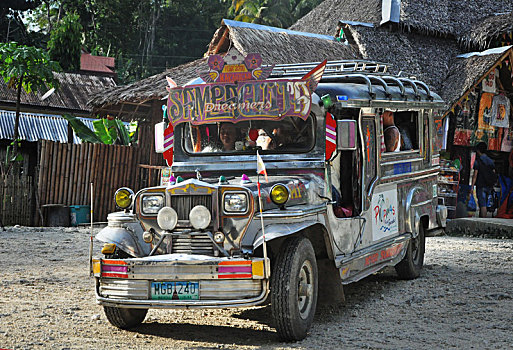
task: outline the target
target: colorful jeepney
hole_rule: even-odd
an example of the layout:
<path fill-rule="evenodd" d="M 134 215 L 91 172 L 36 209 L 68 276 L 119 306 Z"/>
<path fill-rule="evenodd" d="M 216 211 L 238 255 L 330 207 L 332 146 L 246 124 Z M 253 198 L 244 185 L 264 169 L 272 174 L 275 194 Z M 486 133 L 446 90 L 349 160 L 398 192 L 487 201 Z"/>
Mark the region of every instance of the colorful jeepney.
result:
<path fill-rule="evenodd" d="M 96 296 L 110 322 L 121 329 L 134 327 L 143 322 L 148 309 L 245 307 L 270 302 L 275 327 L 281 340 L 304 339 L 313 320 L 318 299 L 343 301 L 343 284 L 357 281 L 387 266 L 394 266 L 400 278 L 412 279 L 418 276 L 423 265 L 425 237 L 442 230 L 446 221 L 446 208 L 438 204 L 436 178 L 439 171 L 439 151 L 441 138 L 440 99 L 421 81 L 389 75 L 385 64 L 362 61 L 340 61 L 317 64 L 294 64 L 265 67 L 257 53 L 245 56 L 231 50 L 225 57 L 211 56 L 199 79 L 179 87 L 169 78 L 169 97 L 164 111 L 165 123 L 157 126 L 159 136 L 157 144 L 168 161 L 170 169 L 163 185 L 140 190 L 136 193 L 123 187 L 116 192 L 116 202 L 121 211 L 108 215 L 108 225 L 95 237 L 103 243 L 102 256 L 93 258 L 92 268 L 96 284 Z"/>

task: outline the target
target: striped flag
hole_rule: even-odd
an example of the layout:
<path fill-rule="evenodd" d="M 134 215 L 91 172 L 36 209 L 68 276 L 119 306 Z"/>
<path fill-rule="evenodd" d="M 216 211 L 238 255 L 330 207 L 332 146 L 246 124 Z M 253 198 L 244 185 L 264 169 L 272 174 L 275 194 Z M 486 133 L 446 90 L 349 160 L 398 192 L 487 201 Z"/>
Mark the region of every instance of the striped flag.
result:
<path fill-rule="evenodd" d="M 333 117 L 330 113 L 326 113 L 326 158 L 324 159 L 328 160 L 331 159 L 332 154 L 336 151 L 336 122 Z"/>
<path fill-rule="evenodd" d="M 266 176 L 265 177 L 266 182 L 268 182 L 268 179 L 266 170 L 265 165 L 262 159 L 257 150 L 257 174 L 262 175 Z"/>

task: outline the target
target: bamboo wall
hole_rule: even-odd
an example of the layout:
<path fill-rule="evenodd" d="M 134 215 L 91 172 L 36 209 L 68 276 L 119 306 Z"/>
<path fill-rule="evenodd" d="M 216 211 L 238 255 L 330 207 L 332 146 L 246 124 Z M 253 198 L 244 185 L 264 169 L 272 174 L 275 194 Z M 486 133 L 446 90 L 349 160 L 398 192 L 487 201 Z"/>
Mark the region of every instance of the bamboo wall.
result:
<path fill-rule="evenodd" d="M 93 182 L 94 194 L 94 222 L 105 222 L 108 214 L 116 209 L 113 198 L 116 190 L 120 187 L 128 187 L 136 192 L 141 186 L 141 180 L 145 177 L 139 165 L 141 161 L 145 163 L 146 155 L 151 152 L 150 149 L 138 147 L 97 144 L 68 144 L 42 140 L 41 145 L 38 182 L 39 207 L 46 204 L 81 205 L 90 205 L 90 183 Z M 156 185 L 154 184 L 142 184 L 143 185 Z"/>
<path fill-rule="evenodd" d="M 6 177 L 5 181 L 0 181 L 0 222 L 5 226 L 10 226 L 18 224 L 27 226 L 32 224 L 33 196 L 33 191 L 32 176 L 15 176 L 11 175 Z"/>

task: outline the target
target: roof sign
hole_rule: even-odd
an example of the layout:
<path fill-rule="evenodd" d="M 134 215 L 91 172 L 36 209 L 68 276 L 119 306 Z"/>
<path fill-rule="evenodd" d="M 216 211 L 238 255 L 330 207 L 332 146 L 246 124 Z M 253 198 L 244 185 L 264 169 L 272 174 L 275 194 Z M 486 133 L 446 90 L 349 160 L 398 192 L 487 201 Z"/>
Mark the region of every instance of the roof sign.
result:
<path fill-rule="evenodd" d="M 311 96 L 324 72 L 326 60 L 300 79 L 294 79 L 264 80 L 270 75 L 273 66 L 261 67 L 262 59 L 259 53 L 251 53 L 244 57 L 235 49 L 231 49 L 224 58 L 219 55 L 210 56 L 208 60 L 208 70 L 199 72 L 200 77 L 207 83 L 177 87 L 173 87 L 170 83 L 167 107 L 167 116 L 173 125 L 184 122 L 190 122 L 195 125 L 226 121 L 235 122 L 250 120 L 280 120 L 288 116 L 306 119 L 310 113 L 311 105 Z"/>

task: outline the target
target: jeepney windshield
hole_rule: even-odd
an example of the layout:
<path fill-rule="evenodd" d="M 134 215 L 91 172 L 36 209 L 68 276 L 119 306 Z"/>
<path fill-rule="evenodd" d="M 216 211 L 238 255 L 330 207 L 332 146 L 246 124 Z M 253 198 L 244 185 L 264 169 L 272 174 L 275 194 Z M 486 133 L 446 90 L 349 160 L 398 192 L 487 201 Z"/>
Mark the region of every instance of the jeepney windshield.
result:
<path fill-rule="evenodd" d="M 309 116 L 306 120 L 296 117 L 287 117 L 279 121 L 261 120 L 244 121 L 236 123 L 227 122 L 204 124 L 196 126 L 189 123 L 185 125 L 183 138 L 184 148 L 188 153 L 199 153 L 203 154 L 216 153 L 236 154 L 245 153 L 253 153 L 257 148 L 265 153 L 307 152 L 314 146 L 314 124 L 313 117 Z"/>

